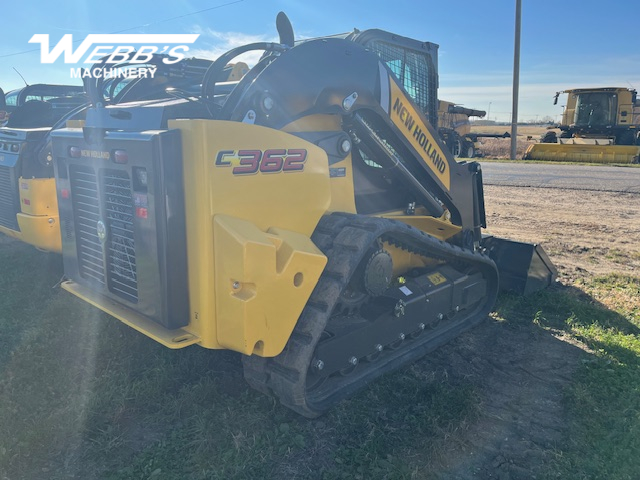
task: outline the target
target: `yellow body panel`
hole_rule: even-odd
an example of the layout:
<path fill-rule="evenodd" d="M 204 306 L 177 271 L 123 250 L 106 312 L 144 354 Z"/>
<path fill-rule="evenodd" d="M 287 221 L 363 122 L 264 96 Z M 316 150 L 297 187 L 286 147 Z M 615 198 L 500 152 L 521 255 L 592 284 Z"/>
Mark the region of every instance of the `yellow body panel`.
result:
<path fill-rule="evenodd" d="M 638 163 L 640 156 L 640 146 L 606 145 L 590 145 L 547 143 L 537 143 L 529 146 L 523 158 L 530 160 L 546 160 L 566 162 L 609 163 Z"/>
<path fill-rule="evenodd" d="M 327 259 L 315 246 L 307 236 L 294 232 L 274 229 L 264 232 L 251 223 L 244 220 L 223 215 L 215 215 L 214 221 L 216 308 L 217 340 L 223 347 L 249 355 L 253 353 L 263 356 L 275 356 L 282 351 L 305 304 L 325 267 Z"/>
<path fill-rule="evenodd" d="M 230 65 L 228 65 L 232 67 L 230 71 L 228 76 L 227 81 L 238 81 L 250 70 L 247 64 L 243 62 L 239 62 Z"/>
<path fill-rule="evenodd" d="M 1 232 L 41 249 L 61 254 L 61 238 L 57 199 L 54 179 L 29 179 L 19 178 L 19 186 L 21 213 L 17 213 L 19 232 L 5 227 L 0 227 Z"/>
<path fill-rule="evenodd" d="M 391 255 L 393 263 L 393 276 L 395 277 L 400 276 L 412 269 L 425 267 L 434 264 L 436 262 L 418 254 L 415 254 L 390 244 L 387 242 L 383 242 L 384 249 Z"/>
<path fill-rule="evenodd" d="M 69 128 L 83 128 L 85 125 L 85 120 L 81 119 L 71 119 L 66 121 L 66 127 Z"/>
<path fill-rule="evenodd" d="M 344 172 L 344 175 L 331 178 L 331 203 L 329 209 L 330 212 L 356 213 L 354 185 L 352 162 L 352 157 L 350 153 L 345 159 L 340 162 L 331 165 L 331 169 L 339 169 Z"/>
<path fill-rule="evenodd" d="M 257 345 L 256 354 L 278 355 L 286 342 L 326 261 L 309 239 L 319 220 L 328 210 L 331 200 L 327 155 L 322 149 L 290 134 L 258 126 L 233 122 L 202 120 L 170 120 L 170 128 L 181 129 L 183 149 L 190 307 L 191 311 L 189 323 L 183 330 L 198 338 L 198 344 L 208 348 L 229 348 L 251 354 Z M 268 168 L 262 171 L 262 167 L 285 162 L 290 153 L 293 162 L 289 171 Z M 259 170 L 252 172 L 255 158 L 245 152 L 263 152 Z M 276 152 L 275 160 L 267 158 L 267 151 Z M 305 151 L 305 161 L 301 160 L 301 150 Z M 241 288 L 233 289 L 235 283 Z M 245 150 L 236 150 L 241 145 Z"/>
<path fill-rule="evenodd" d="M 26 179 L 21 177 L 19 180 L 19 188 L 21 207 L 22 213 L 28 215 L 45 215 L 49 216 L 58 214 L 58 207 L 55 183 L 55 179 L 51 178 L 41 179 Z"/>
<path fill-rule="evenodd" d="M 460 227 L 455 225 L 448 221 L 441 219 L 428 216 L 399 214 L 395 213 L 379 215 L 382 217 L 396 220 L 428 233 L 432 236 L 441 240 L 445 240 L 453 236 L 461 231 Z"/>

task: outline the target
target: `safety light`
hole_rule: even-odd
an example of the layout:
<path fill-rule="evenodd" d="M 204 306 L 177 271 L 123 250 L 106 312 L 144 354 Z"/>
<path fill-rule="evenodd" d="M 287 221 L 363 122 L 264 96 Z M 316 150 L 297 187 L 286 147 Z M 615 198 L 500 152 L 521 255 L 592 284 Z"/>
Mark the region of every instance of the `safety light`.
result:
<path fill-rule="evenodd" d="M 69 190 L 67 189 L 62 189 L 61 191 L 61 195 L 63 199 L 68 199 L 69 197 Z"/>
<path fill-rule="evenodd" d="M 115 164 L 116 163 L 120 164 L 124 164 L 128 163 L 128 153 L 124 150 L 115 150 L 113 156 Z"/>

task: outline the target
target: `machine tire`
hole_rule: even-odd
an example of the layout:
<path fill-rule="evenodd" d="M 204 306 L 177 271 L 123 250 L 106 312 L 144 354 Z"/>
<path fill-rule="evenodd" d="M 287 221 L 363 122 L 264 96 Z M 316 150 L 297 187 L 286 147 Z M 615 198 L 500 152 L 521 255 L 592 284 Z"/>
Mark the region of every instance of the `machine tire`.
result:
<path fill-rule="evenodd" d="M 619 133 L 616 137 L 616 145 L 635 145 L 638 140 L 634 131 L 627 130 Z"/>
<path fill-rule="evenodd" d="M 474 158 L 476 153 L 475 147 L 472 141 L 467 140 L 463 140 L 462 146 L 463 146 L 461 157 L 462 158 Z"/>
<path fill-rule="evenodd" d="M 452 146 L 451 150 L 453 155 L 456 159 L 461 157 L 463 150 L 464 140 L 456 134 L 452 144 Z"/>
<path fill-rule="evenodd" d="M 453 151 L 454 158 L 473 158 L 475 155 L 475 147 L 473 142 L 469 141 L 462 137 L 456 135 Z"/>
<path fill-rule="evenodd" d="M 541 141 L 541 143 L 557 143 L 557 136 L 556 132 L 552 131 L 548 131 L 542 136 Z"/>
<path fill-rule="evenodd" d="M 478 156 L 479 156 L 474 143 L 470 143 L 470 147 L 469 151 L 470 155 L 469 158 L 474 158 Z"/>

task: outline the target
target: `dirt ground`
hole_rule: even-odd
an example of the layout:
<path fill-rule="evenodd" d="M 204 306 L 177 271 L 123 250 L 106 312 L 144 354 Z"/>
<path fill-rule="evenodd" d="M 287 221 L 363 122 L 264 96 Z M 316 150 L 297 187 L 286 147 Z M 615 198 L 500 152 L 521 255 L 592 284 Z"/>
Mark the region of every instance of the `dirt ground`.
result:
<path fill-rule="evenodd" d="M 451 447 L 443 456 L 434 474 L 438 479 L 499 479 L 506 480 L 539 478 L 566 433 L 565 417 L 562 404 L 562 394 L 582 356 L 588 353 L 565 337 L 532 326 L 512 326 L 496 321 L 489 321 L 432 354 L 424 366 L 473 383 L 480 393 L 481 409 L 479 420 L 468 426 L 450 441 Z M 560 284 L 554 288 L 571 288 L 577 279 L 613 272 L 636 273 L 640 270 L 640 195 L 513 187 L 487 186 L 485 190 L 489 232 L 499 236 L 518 240 L 542 243 L 559 271 Z"/>
<path fill-rule="evenodd" d="M 548 130 L 546 126 L 536 125 L 519 125 L 517 129 L 516 157 L 521 159 L 529 145 L 538 142 L 541 137 Z M 510 158 L 511 144 L 511 138 L 480 138 L 481 145 L 480 150 L 485 157 L 489 158 L 506 159 Z M 495 125 L 481 126 L 472 125 L 471 130 L 474 133 L 497 134 L 501 135 L 506 132 L 510 133 L 511 129 L 510 125 Z"/>
<path fill-rule="evenodd" d="M 631 273 L 640 271 L 640 195 L 631 193 L 618 193 L 541 188 L 485 186 L 488 232 L 497 236 L 542 244 L 558 268 L 560 280 L 565 283 L 587 275 L 599 275 L 613 272 Z"/>

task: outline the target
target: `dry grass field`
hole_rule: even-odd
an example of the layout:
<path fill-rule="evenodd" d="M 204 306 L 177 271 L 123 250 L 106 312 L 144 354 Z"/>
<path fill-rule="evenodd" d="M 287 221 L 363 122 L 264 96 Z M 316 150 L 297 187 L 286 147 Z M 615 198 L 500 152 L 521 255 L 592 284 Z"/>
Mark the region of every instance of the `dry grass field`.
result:
<path fill-rule="evenodd" d="M 522 158 L 527 147 L 532 143 L 536 143 L 547 130 L 546 126 L 534 125 L 519 125 L 517 139 L 517 158 Z M 482 147 L 481 148 L 485 158 L 508 159 L 510 155 L 511 138 L 487 138 L 481 140 Z M 508 125 L 490 125 L 488 126 L 472 126 L 472 133 L 479 133 L 502 134 L 505 132 L 510 132 L 512 128 Z"/>

